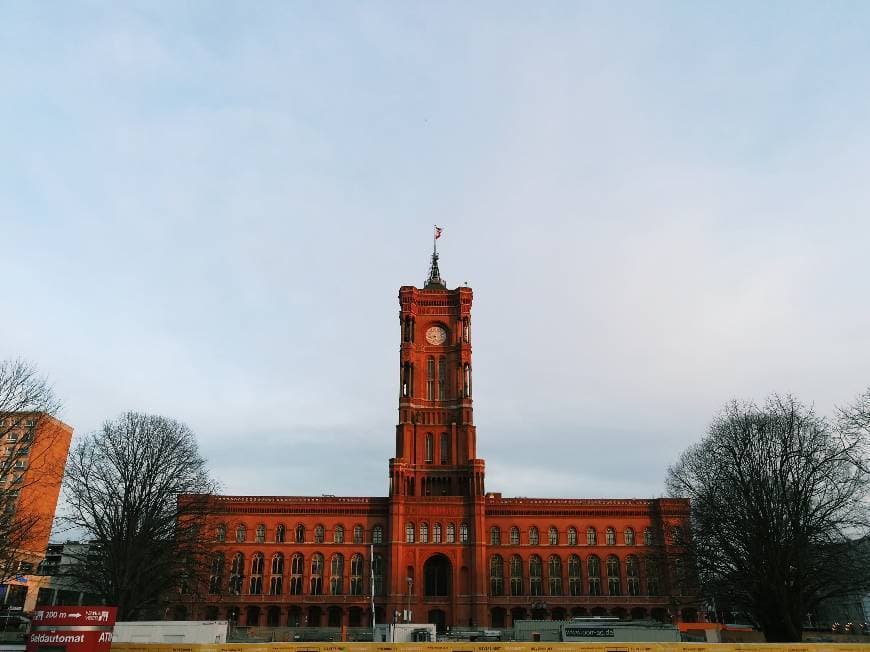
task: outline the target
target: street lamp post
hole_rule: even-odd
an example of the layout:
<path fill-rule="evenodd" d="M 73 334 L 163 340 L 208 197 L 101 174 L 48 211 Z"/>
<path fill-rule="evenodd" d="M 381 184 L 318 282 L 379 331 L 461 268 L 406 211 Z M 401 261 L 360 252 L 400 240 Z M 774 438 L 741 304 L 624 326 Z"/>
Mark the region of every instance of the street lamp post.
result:
<path fill-rule="evenodd" d="M 411 601 L 413 582 L 413 577 L 407 577 L 408 591 L 408 605 L 406 615 L 406 622 L 411 622 Z"/>

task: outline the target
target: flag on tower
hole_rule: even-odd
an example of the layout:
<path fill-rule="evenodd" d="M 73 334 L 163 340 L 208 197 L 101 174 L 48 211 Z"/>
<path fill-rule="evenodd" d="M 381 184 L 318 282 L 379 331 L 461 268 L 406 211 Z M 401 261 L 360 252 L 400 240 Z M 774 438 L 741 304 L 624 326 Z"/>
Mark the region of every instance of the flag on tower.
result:
<path fill-rule="evenodd" d="M 434 239 L 436 239 L 440 238 L 442 232 L 442 228 L 441 228 L 436 225 L 434 228 L 435 228 L 434 235 Z"/>

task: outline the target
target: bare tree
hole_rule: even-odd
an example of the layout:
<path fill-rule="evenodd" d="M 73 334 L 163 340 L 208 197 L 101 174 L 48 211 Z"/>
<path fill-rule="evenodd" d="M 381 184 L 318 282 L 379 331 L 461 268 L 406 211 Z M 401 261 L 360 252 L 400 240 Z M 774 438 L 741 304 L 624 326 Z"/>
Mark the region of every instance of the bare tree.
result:
<path fill-rule="evenodd" d="M 42 514 L 32 499 L 48 485 L 59 486 L 63 471 L 62 464 L 53 464 L 52 445 L 59 431 L 49 425 L 61 407 L 49 384 L 33 365 L 23 360 L 0 360 L 0 583 L 22 572 L 21 562 L 31 563 L 45 551 L 36 549 L 47 537 L 52 525 L 53 514 Z"/>
<path fill-rule="evenodd" d="M 201 584 L 201 575 L 207 568 L 208 551 L 201 535 L 206 515 L 207 497 L 216 490 L 216 484 L 209 476 L 192 431 L 186 425 L 167 418 L 130 412 L 104 424 L 101 429 L 84 437 L 70 454 L 65 482 L 69 512 L 65 519 L 68 524 L 85 532 L 93 544 L 88 554 L 77 560 L 69 572 L 80 587 L 119 607 L 118 618 L 122 620 L 162 617 L 166 605 L 178 599 L 178 592 L 194 589 Z"/>
<path fill-rule="evenodd" d="M 867 531 L 867 421 L 862 429 L 859 413 L 849 409 L 840 424 L 832 424 L 791 397 L 772 396 L 764 406 L 734 402 L 726 406 L 703 440 L 686 450 L 668 472 L 667 484 L 670 494 L 692 499 L 693 548 L 704 589 L 721 607 L 746 612 L 764 632 L 769 642 L 801 640 L 802 622 L 821 600 L 870 589 L 870 575 L 865 538 Z"/>

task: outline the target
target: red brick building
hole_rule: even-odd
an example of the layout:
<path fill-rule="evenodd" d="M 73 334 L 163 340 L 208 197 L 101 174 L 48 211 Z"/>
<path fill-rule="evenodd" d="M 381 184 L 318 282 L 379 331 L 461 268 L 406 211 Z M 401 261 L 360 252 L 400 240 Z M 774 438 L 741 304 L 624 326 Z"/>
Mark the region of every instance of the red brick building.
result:
<path fill-rule="evenodd" d="M 506 498 L 485 488 L 485 461 L 477 457 L 472 395 L 472 289 L 464 286 L 449 291 L 439 273 L 437 252 L 433 254 L 429 277 L 423 288 L 404 286 L 399 289 L 400 346 L 398 416 L 394 458 L 390 460 L 388 497 L 279 497 L 223 496 L 214 499 L 210 526 L 219 551 L 213 562 L 206 604 L 197 605 L 190 618 L 228 618 L 242 625 L 301 626 L 370 626 L 372 591 L 377 622 L 401 620 L 409 608 L 414 621 L 456 626 L 508 627 L 519 618 L 563 618 L 578 615 L 613 615 L 625 618 L 694 619 L 696 614 L 679 553 L 689 509 L 687 501 L 666 499 L 576 499 Z"/>

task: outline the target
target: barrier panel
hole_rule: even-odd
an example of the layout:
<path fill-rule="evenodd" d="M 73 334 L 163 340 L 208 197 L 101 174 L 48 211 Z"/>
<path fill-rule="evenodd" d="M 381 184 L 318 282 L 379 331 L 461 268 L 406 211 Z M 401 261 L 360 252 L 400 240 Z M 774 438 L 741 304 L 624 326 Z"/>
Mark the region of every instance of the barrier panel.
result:
<path fill-rule="evenodd" d="M 331 643 L 239 643 L 218 645 L 214 644 L 158 644 L 112 643 L 112 652 L 670 652 L 870 652 L 870 645 L 855 643 L 796 643 L 792 644 L 756 643 L 640 643 L 636 642 L 584 643 L 532 643 L 520 642 L 488 643 L 453 642 L 431 643 L 381 643 L 335 642 Z"/>

